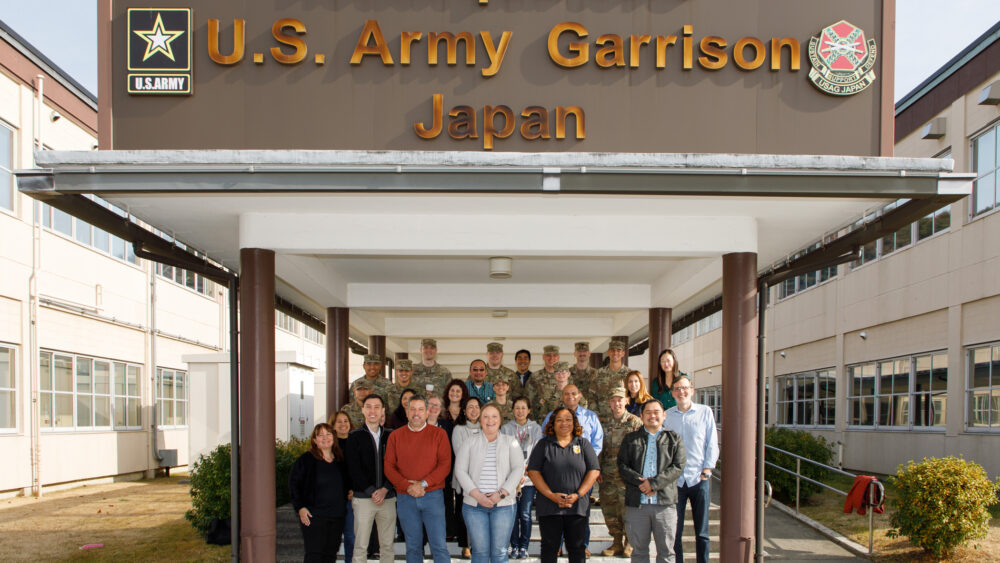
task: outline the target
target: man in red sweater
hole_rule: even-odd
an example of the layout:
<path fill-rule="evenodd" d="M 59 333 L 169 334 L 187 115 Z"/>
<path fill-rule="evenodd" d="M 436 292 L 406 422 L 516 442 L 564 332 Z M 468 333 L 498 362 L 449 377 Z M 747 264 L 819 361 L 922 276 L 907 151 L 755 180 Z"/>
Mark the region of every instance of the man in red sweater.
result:
<path fill-rule="evenodd" d="M 406 563 L 421 563 L 423 559 L 423 533 L 425 529 L 435 563 L 448 563 L 450 559 L 445 538 L 445 518 L 443 494 L 444 482 L 451 469 L 451 449 L 447 435 L 443 429 L 426 423 L 427 410 L 426 401 L 421 395 L 413 395 L 407 408 L 408 424 L 395 430 L 389 435 L 385 459 L 385 475 L 397 490 L 397 514 L 406 538 Z"/>

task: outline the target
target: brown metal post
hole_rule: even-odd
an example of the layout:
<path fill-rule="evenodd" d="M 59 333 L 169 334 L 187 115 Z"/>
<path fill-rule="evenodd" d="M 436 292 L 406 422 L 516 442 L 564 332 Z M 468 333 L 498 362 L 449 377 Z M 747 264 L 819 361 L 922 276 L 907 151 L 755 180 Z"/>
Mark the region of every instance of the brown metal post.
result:
<path fill-rule="evenodd" d="M 382 357 L 383 362 L 382 365 L 381 376 L 386 377 L 388 364 L 386 356 L 386 337 L 383 335 L 370 335 L 368 341 L 368 349 L 370 354 L 377 354 Z"/>
<path fill-rule="evenodd" d="M 276 553 L 275 472 L 275 434 L 276 430 L 275 373 L 275 253 L 265 249 L 245 248 L 240 251 L 240 329 L 241 461 L 240 466 L 241 488 L 241 502 L 240 506 L 241 532 L 240 537 L 242 556 L 245 561 L 259 562 L 273 561 Z"/>
<path fill-rule="evenodd" d="M 649 313 L 648 360 L 647 385 L 652 390 L 652 382 L 659 376 L 659 356 L 662 352 L 670 347 L 672 333 L 671 330 L 672 308 L 650 308 Z"/>
<path fill-rule="evenodd" d="M 755 517 L 755 447 L 757 387 L 756 374 L 757 363 L 756 266 L 757 253 L 731 253 L 723 256 L 722 359 L 722 435 L 721 454 L 724 475 L 721 492 L 721 504 L 720 557 L 721 561 L 749 563 L 753 549 Z"/>
<path fill-rule="evenodd" d="M 326 309 L 326 325 L 327 329 L 326 342 L 326 374 L 327 406 L 328 414 L 335 412 L 348 403 L 349 380 L 348 365 L 349 309 L 341 307 L 331 307 Z"/>
<path fill-rule="evenodd" d="M 604 359 L 603 357 L 603 353 L 599 352 L 591 352 L 590 361 L 590 366 L 596 369 L 602 368 Z"/>

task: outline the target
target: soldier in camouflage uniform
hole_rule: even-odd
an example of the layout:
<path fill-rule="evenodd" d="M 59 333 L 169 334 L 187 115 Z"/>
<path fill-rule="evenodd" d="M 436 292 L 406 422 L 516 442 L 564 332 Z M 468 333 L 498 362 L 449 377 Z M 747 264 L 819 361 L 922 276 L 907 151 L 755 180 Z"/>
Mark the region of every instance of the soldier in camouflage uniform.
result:
<path fill-rule="evenodd" d="M 536 400 L 532 408 L 537 420 L 544 420 L 546 415 L 562 403 L 563 389 L 570 384 L 570 365 L 566 362 L 556 362 L 553 366 L 553 374 L 549 375 L 539 370 L 535 375 L 542 375 L 538 380 L 534 377 L 529 381 L 533 383 L 532 397 Z M 580 405 L 587 409 L 588 404 L 581 394 Z"/>
<path fill-rule="evenodd" d="M 542 420 L 545 416 L 554 406 L 542 407 L 539 403 L 539 389 L 549 389 L 555 385 L 553 366 L 560 360 L 559 347 L 554 345 L 546 345 L 543 350 L 543 368 L 533 372 L 525 387 L 525 396 L 529 398 L 532 411 L 532 419 L 538 421 Z M 561 401 L 561 395 L 556 399 Z"/>
<path fill-rule="evenodd" d="M 496 382 L 501 379 L 507 381 L 512 390 L 515 380 L 519 382 L 515 373 L 512 369 L 502 365 L 503 354 L 503 348 L 501 343 L 497 342 L 490 342 L 487 346 L 487 363 L 486 380 L 495 386 Z"/>
<path fill-rule="evenodd" d="M 431 394 L 443 397 L 445 388 L 452 378 L 451 371 L 437 363 L 437 343 L 435 339 L 426 338 L 421 341 L 421 351 L 422 359 L 421 363 L 414 366 L 412 377 L 413 383 L 417 385 L 425 397 Z"/>
<path fill-rule="evenodd" d="M 493 383 L 493 389 L 495 394 L 495 398 L 491 404 L 497 407 L 500 412 L 502 418 L 501 425 L 505 424 L 514 419 L 512 410 L 513 406 L 513 400 L 509 395 L 509 390 L 510 386 L 506 379 L 500 379 Z"/>
<path fill-rule="evenodd" d="M 623 362 L 626 352 L 626 346 L 624 342 L 613 340 L 609 343 L 608 355 L 609 359 L 609 365 L 598 370 L 594 379 L 593 389 L 597 397 L 609 397 L 612 390 L 620 385 L 624 386 L 624 379 L 631 370 Z M 598 400 L 596 412 L 602 423 L 606 422 L 611 416 L 610 408 L 607 400 L 602 401 Z"/>
<path fill-rule="evenodd" d="M 590 354 L 589 342 L 576 342 L 574 346 L 574 356 L 577 362 L 570 370 L 572 382 L 580 389 L 582 395 L 590 404 L 597 405 L 598 401 L 594 387 L 594 381 L 597 370 L 590 366 Z"/>
<path fill-rule="evenodd" d="M 364 424 L 364 415 L 362 411 L 362 406 L 366 397 L 372 392 L 373 384 L 369 379 L 362 378 L 354 382 L 356 385 L 352 385 L 354 400 L 347 405 L 343 406 L 341 410 L 347 414 L 351 421 L 352 428 L 357 428 Z"/>
<path fill-rule="evenodd" d="M 396 362 L 396 381 L 390 385 L 385 398 L 387 405 L 386 410 L 392 412 L 398 407 L 401 394 L 407 388 L 412 389 L 420 394 L 424 394 L 425 390 L 419 388 L 412 380 L 413 365 L 412 360 L 406 359 L 401 359 Z"/>
<path fill-rule="evenodd" d="M 627 395 L 624 386 L 617 386 L 611 392 L 611 397 L 607 400 L 611 414 L 608 420 L 602 423 L 604 430 L 604 445 L 599 457 L 601 472 L 598 482 L 600 486 L 600 504 L 606 525 L 613 540 L 612 545 L 600 553 L 605 556 L 630 556 L 632 551 L 625 536 L 624 525 L 624 503 L 625 485 L 620 477 L 617 462 L 618 452 L 625 434 L 639 429 L 643 426 L 640 419 L 626 410 Z"/>
<path fill-rule="evenodd" d="M 368 380 L 372 385 L 372 392 L 376 393 L 385 398 L 392 384 L 389 380 L 381 375 L 382 371 L 382 359 L 380 355 L 376 354 L 366 354 L 364 358 L 363 368 L 365 372 L 364 377 L 353 381 L 350 388 L 352 395 L 354 388 L 364 380 Z"/>

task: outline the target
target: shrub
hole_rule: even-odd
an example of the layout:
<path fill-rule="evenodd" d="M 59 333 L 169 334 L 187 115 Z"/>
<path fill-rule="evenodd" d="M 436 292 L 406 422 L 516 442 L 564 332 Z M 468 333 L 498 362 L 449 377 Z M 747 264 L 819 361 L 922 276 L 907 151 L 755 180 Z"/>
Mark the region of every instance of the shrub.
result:
<path fill-rule="evenodd" d="M 833 457 L 832 447 L 824 438 L 815 436 L 806 431 L 771 427 L 766 430 L 765 440 L 767 444 L 817 462 L 829 465 Z M 795 502 L 796 480 L 794 473 L 796 466 L 796 458 L 771 450 L 766 450 L 766 460 L 777 465 L 792 470 L 792 475 L 769 466 L 766 469 L 766 479 L 771 483 L 774 497 L 785 502 Z M 828 470 L 810 463 L 801 462 L 801 475 L 819 481 L 824 479 L 830 474 Z M 804 500 L 822 489 L 816 485 L 801 479 L 800 484 L 800 499 Z"/>
<path fill-rule="evenodd" d="M 192 508 L 186 512 L 185 516 L 200 533 L 206 534 L 213 519 L 228 519 L 231 515 L 230 477 L 231 473 L 231 444 L 223 444 L 194 462 L 191 473 L 191 486 Z M 293 439 L 289 441 L 276 441 L 275 464 L 275 481 L 276 505 L 280 506 L 290 502 L 288 478 L 293 463 L 302 453 L 308 450 L 309 440 Z"/>
<path fill-rule="evenodd" d="M 997 502 L 997 495 L 1000 485 L 989 480 L 982 466 L 956 457 L 923 459 L 919 464 L 911 460 L 904 468 L 901 464 L 895 477 L 891 477 L 898 490 L 898 497 L 892 501 L 897 510 L 889 517 L 893 528 L 889 533 L 890 537 L 907 536 L 911 542 L 938 557 L 948 554 L 952 549 L 968 540 L 982 538 L 987 535 L 990 516 L 989 507 Z"/>

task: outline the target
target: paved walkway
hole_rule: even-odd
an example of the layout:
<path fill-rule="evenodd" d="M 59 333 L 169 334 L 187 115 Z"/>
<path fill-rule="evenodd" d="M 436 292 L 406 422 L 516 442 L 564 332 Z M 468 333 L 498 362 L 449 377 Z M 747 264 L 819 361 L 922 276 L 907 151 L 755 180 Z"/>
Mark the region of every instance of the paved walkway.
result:
<path fill-rule="evenodd" d="M 768 561 L 805 561 L 850 562 L 865 561 L 805 524 L 773 507 L 765 510 L 765 550 Z M 303 556 L 301 535 L 298 528 L 297 519 L 290 506 L 286 505 L 278 509 L 277 521 L 278 531 L 278 561 L 301 561 Z M 591 514 L 591 538 L 590 551 L 595 555 L 610 545 L 611 540 L 600 509 L 595 507 Z M 720 485 L 716 482 L 712 492 L 713 502 L 710 512 L 710 536 L 712 552 L 710 560 L 719 561 L 718 549 L 719 533 L 719 493 Z M 695 551 L 692 526 L 689 519 L 684 531 L 685 560 L 692 561 Z M 537 524 L 534 529 L 526 563 L 538 563 L 539 538 Z M 628 558 L 595 556 L 590 559 L 596 563 L 627 563 Z M 395 543 L 396 560 L 405 559 L 405 544 Z M 455 543 L 448 543 L 452 558 L 459 559 L 460 550 Z M 651 545 L 650 552 L 655 558 L 655 545 Z M 429 556 L 429 548 L 425 551 Z"/>

